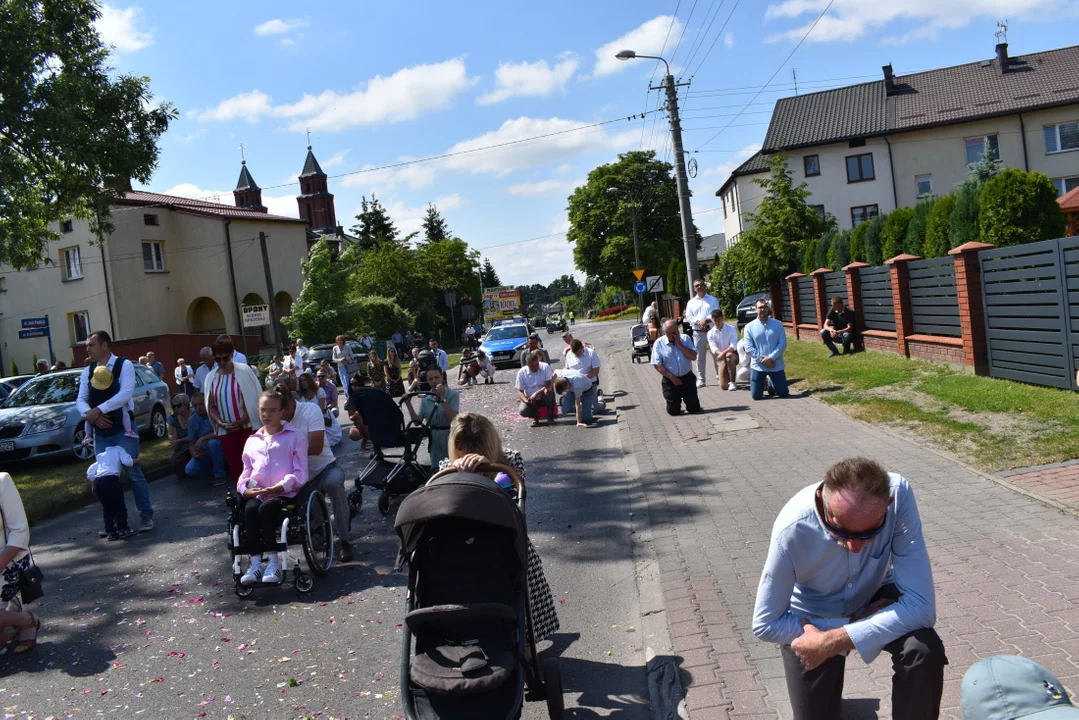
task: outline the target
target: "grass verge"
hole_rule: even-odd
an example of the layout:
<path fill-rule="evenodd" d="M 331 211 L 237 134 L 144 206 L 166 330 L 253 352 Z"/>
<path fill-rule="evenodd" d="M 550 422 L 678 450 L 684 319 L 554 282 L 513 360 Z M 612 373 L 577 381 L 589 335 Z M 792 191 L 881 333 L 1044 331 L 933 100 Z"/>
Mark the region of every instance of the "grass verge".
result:
<path fill-rule="evenodd" d="M 87 463 L 75 461 L 55 461 L 30 464 L 17 467 L 10 473 L 18 489 L 29 521 L 31 525 L 97 501 L 86 478 Z M 167 440 L 161 439 L 152 441 L 142 440 L 140 444 L 140 459 L 143 471 L 147 476 L 170 463 L 171 453 Z"/>
<path fill-rule="evenodd" d="M 964 374 L 947 366 L 870 351 L 831 359 L 820 342 L 790 340 L 786 354 L 787 375 L 797 389 L 813 394 L 856 419 L 896 428 L 959 457 L 972 466 L 987 472 L 1065 461 L 1079 457 L 1079 394 L 992 378 Z"/>

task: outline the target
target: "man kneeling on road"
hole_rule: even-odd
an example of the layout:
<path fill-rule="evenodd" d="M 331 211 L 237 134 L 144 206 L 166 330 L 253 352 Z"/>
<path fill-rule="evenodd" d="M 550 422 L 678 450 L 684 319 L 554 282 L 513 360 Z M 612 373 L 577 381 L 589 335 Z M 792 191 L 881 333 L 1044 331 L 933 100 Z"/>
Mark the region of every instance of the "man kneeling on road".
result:
<path fill-rule="evenodd" d="M 519 413 L 522 417 L 533 418 L 533 428 L 539 425 L 539 407 L 546 407 L 548 425 L 553 425 L 555 417 L 555 394 L 553 384 L 553 373 L 550 365 L 542 361 L 542 355 L 534 350 L 527 355 L 526 365 L 519 370 L 515 385 L 520 402 Z"/>
<path fill-rule="evenodd" d="M 560 371 L 554 385 L 555 391 L 562 394 L 562 413 L 568 415 L 571 411 L 575 411 L 577 427 L 587 427 L 593 423 L 593 405 L 596 395 L 595 388 L 591 379 L 579 370 L 570 369 Z"/>
<path fill-rule="evenodd" d="M 843 345 L 843 355 L 850 354 L 853 336 L 854 312 L 845 306 L 843 298 L 835 295 L 832 299 L 832 310 L 828 313 L 823 327 L 820 332 L 821 338 L 830 351 L 829 357 L 834 357 L 840 354 L 836 345 L 837 340 Z"/>
<path fill-rule="evenodd" d="M 699 412 L 701 408 L 697 391 L 696 378 L 692 370 L 697 354 L 692 341 L 688 336 L 680 333 L 678 323 L 673 320 L 667 320 L 663 326 L 664 335 L 654 343 L 651 360 L 651 364 L 663 377 L 661 383 L 663 396 L 666 402 L 666 410 L 669 415 L 676 416 L 681 414 L 681 403 L 685 403 L 687 413 L 693 414 Z"/>
<path fill-rule="evenodd" d="M 829 468 L 822 483 L 811 485 L 798 492 L 779 513 L 772 530 L 770 547 L 758 588 L 752 630 L 759 639 L 780 644 L 794 720 L 833 720 L 840 717 L 845 663 L 848 652 L 854 650 L 869 664 L 884 650 L 891 654 L 894 669 L 892 718 L 919 720 L 938 717 L 943 687 L 943 667 L 948 663 L 942 642 L 933 628 L 936 620 L 935 595 L 932 572 L 913 491 L 904 478 L 865 458 L 850 458 Z"/>

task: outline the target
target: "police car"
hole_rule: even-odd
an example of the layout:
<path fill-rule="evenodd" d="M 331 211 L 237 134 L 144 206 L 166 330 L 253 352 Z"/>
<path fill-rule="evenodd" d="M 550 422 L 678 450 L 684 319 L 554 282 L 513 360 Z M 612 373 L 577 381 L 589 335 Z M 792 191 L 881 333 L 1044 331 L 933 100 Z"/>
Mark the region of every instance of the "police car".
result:
<path fill-rule="evenodd" d="M 520 367 L 522 354 L 527 347 L 527 339 L 530 332 L 529 326 L 522 322 L 511 324 L 500 324 L 493 327 L 484 338 L 480 347 L 491 359 L 496 366 L 505 366 Z"/>

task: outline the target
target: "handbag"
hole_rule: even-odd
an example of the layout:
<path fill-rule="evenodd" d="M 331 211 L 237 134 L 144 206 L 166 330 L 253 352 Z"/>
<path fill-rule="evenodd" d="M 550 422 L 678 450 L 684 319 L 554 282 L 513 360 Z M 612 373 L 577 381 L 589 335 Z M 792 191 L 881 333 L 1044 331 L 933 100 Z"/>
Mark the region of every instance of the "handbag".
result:
<path fill-rule="evenodd" d="M 43 597 L 44 593 L 43 586 L 44 575 L 34 560 L 32 551 L 28 549 L 29 564 L 25 568 L 17 565 L 17 579 L 21 600 L 23 605 L 29 604 Z M 3 512 L 2 504 L 0 507 L 0 520 L 4 525 L 5 547 L 7 544 L 7 529 L 6 516 Z"/>

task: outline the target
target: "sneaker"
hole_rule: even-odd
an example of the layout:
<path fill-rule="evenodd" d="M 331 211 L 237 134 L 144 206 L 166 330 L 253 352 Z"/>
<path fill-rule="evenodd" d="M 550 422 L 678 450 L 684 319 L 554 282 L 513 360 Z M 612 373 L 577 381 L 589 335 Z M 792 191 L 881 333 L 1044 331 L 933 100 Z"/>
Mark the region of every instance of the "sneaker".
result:
<path fill-rule="evenodd" d="M 217 487 L 222 486 L 226 484 L 226 478 L 223 476 L 219 477 L 212 478 L 212 486 Z"/>
<path fill-rule="evenodd" d="M 106 540 L 111 541 L 115 541 L 120 539 L 119 533 L 114 531 L 106 534 Z"/>
<path fill-rule="evenodd" d="M 143 517 L 140 525 L 137 531 L 140 533 L 143 533 L 151 531 L 154 529 L 154 523 L 152 517 Z"/>
<path fill-rule="evenodd" d="M 130 529 L 122 529 L 117 532 L 119 539 L 124 539 L 129 538 L 136 535 L 138 533 L 134 530 Z"/>
<path fill-rule="evenodd" d="M 262 581 L 264 576 L 261 558 L 256 559 L 252 559 L 250 567 L 243 575 L 240 580 L 241 585 L 251 585 Z"/>
<path fill-rule="evenodd" d="M 730 391 L 735 391 L 737 388 L 735 383 L 731 381 L 728 385 L 727 390 Z"/>
<path fill-rule="evenodd" d="M 105 530 L 101 530 L 98 534 L 98 537 L 102 539 L 106 539 L 111 533 Z"/>
<path fill-rule="evenodd" d="M 698 388 L 702 388 L 706 386 L 705 380 L 702 378 L 697 380 L 696 387 Z"/>
<path fill-rule="evenodd" d="M 278 583 L 282 582 L 283 576 L 283 571 L 279 560 L 275 558 L 276 559 L 271 559 L 268 565 L 262 574 L 262 581 L 265 583 Z"/>
<path fill-rule="evenodd" d="M 353 561 L 353 551 L 350 542 L 344 541 L 340 541 L 339 544 L 340 548 L 339 557 L 340 561 L 345 563 Z"/>

